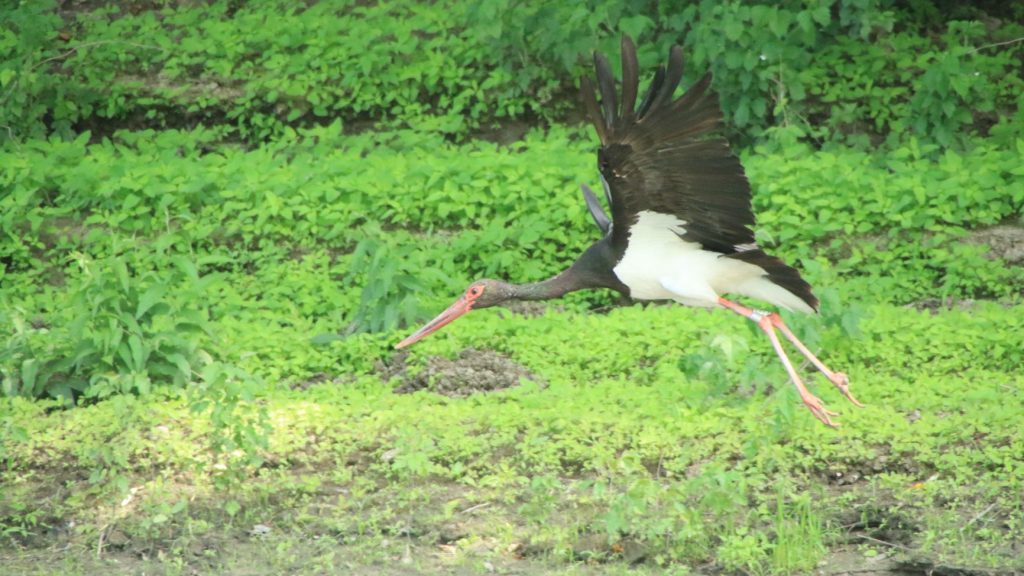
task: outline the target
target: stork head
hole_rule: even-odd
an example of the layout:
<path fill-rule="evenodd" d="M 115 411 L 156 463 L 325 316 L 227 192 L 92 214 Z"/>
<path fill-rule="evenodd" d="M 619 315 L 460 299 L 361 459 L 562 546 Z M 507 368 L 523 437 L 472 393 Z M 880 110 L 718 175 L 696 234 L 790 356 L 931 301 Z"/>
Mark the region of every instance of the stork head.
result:
<path fill-rule="evenodd" d="M 463 315 L 474 309 L 487 308 L 513 298 L 515 294 L 512 285 L 500 281 L 488 279 L 483 279 L 474 282 L 468 286 L 464 293 L 448 308 L 418 330 L 397 344 L 395 348 L 400 349 L 411 345 L 438 330 Z"/>

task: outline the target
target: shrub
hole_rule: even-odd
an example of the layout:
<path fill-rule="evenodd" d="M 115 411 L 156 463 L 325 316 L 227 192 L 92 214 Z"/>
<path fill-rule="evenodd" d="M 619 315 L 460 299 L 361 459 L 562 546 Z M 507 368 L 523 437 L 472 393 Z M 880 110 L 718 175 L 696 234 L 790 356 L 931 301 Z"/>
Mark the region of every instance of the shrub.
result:
<path fill-rule="evenodd" d="M 6 313 L 13 328 L 0 352 L 0 368 L 3 374 L 3 394 L 8 396 L 57 397 L 69 402 L 81 395 L 94 399 L 123 394 L 147 394 L 157 385 L 184 386 L 192 381 L 194 373 L 211 360 L 206 348 L 209 342 L 207 312 L 196 304 L 203 302 L 211 277 L 200 278 L 192 262 L 182 257 L 173 257 L 174 268 L 158 272 L 133 269 L 140 263 L 123 256 L 112 256 L 98 261 L 79 254 L 68 289 L 53 306 L 47 318 L 29 319 L 17 311 Z"/>
<path fill-rule="evenodd" d="M 59 34 L 61 19 L 56 13 L 56 4 L 51 0 L 41 0 L 32 2 L 19 2 L 1 9 L 3 23 L 0 27 L 0 144 L 14 137 L 20 138 L 44 136 L 48 127 L 68 135 L 68 118 L 73 115 L 74 99 L 68 88 L 53 71 L 53 66 L 66 55 Z M 48 116 L 52 117 L 49 127 L 43 123 Z"/>
<path fill-rule="evenodd" d="M 653 7 L 647 2 L 526 3 L 503 0 L 425 4 L 409 1 L 357 5 L 339 0 L 307 4 L 270 0 L 263 2 L 166 5 L 150 10 L 113 5 L 78 12 L 63 25 L 52 2 L 26 3 L 10 11 L 12 24 L 0 39 L 0 126 L 7 126 L 5 139 L 52 133 L 69 138 L 77 126 L 108 134 L 117 126 L 193 127 L 200 123 L 222 125 L 249 142 L 265 142 L 284 135 L 288 128 L 323 124 L 336 117 L 347 126 L 417 127 L 459 139 L 507 118 L 554 121 L 576 107 L 576 78 L 590 72 L 589 55 L 595 48 L 615 58 L 620 34 L 634 35 L 640 46 L 640 61 L 645 70 L 662 63 L 669 44 L 684 44 L 689 82 L 707 70 L 713 71 L 724 110 L 740 141 L 755 142 L 772 126 L 800 126 L 807 138 L 877 144 L 889 137 L 899 144 L 909 133 L 923 141 L 960 146 L 972 135 L 985 134 L 1003 118 L 1019 114 L 1024 82 L 1017 73 L 1024 58 L 1023 28 L 1010 17 L 994 18 L 977 9 L 955 11 L 956 20 L 896 7 L 890 0 L 832 0 L 817 3 L 673 0 Z"/>

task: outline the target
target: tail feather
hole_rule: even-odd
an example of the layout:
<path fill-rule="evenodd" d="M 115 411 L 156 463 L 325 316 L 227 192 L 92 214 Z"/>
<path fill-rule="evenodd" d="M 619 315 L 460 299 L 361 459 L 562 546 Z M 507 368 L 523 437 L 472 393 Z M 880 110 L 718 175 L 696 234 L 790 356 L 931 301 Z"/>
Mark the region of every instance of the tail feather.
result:
<path fill-rule="evenodd" d="M 807 304 L 816 313 L 819 307 L 819 302 L 812 292 L 811 286 L 800 275 L 799 271 L 783 262 L 780 258 L 770 255 L 759 249 L 752 249 L 729 254 L 724 257 L 742 261 L 757 266 L 765 271 L 768 280 L 787 291 Z"/>

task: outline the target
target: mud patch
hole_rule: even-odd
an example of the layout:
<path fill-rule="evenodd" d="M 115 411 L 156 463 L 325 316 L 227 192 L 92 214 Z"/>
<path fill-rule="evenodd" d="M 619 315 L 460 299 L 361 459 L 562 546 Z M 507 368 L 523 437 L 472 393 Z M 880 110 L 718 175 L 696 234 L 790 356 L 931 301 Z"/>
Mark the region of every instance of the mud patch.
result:
<path fill-rule="evenodd" d="M 933 315 L 946 311 L 957 310 L 972 310 L 976 305 L 975 299 L 962 299 L 950 297 L 938 298 L 931 297 L 922 299 L 907 304 L 903 307 L 931 313 Z"/>
<path fill-rule="evenodd" d="M 503 355 L 492 350 L 478 350 L 470 348 L 463 351 L 455 361 L 440 357 L 431 358 L 425 369 L 413 375 L 407 375 L 404 364 L 404 358 L 396 358 L 396 362 L 379 370 L 382 377 L 387 378 L 397 376 L 402 380 L 395 389 L 395 393 L 410 393 L 421 390 L 429 390 L 452 398 L 462 398 L 478 393 L 495 391 L 518 386 L 522 379 L 542 383 L 541 379 L 522 366 Z"/>
<path fill-rule="evenodd" d="M 988 255 L 992 258 L 999 258 L 1012 265 L 1024 266 L 1024 228 L 1010 225 L 1000 225 L 989 228 L 972 231 L 969 236 L 967 241 L 972 244 L 983 244 L 989 247 Z"/>
<path fill-rule="evenodd" d="M 330 381 L 339 382 L 340 378 L 332 378 L 329 374 L 322 372 L 317 372 L 309 377 L 289 384 L 290 388 L 304 391 L 315 385 Z"/>
<path fill-rule="evenodd" d="M 892 556 L 891 552 L 884 552 L 875 556 L 867 557 L 855 551 L 839 551 L 830 554 L 820 563 L 818 574 L 836 575 L 857 574 L 861 576 L 888 576 L 921 574 L 922 572 L 914 570 L 907 570 L 897 561 Z"/>
<path fill-rule="evenodd" d="M 918 461 L 913 453 L 902 451 L 894 452 L 890 446 L 878 446 L 873 449 L 873 456 L 855 460 L 830 462 L 821 470 L 822 480 L 833 486 L 852 486 L 881 475 L 900 474 L 913 478 L 927 478 L 934 474 L 935 470 L 931 467 Z M 906 418 L 910 420 L 916 416 L 912 412 Z M 916 417 L 920 417 L 919 412 Z"/>

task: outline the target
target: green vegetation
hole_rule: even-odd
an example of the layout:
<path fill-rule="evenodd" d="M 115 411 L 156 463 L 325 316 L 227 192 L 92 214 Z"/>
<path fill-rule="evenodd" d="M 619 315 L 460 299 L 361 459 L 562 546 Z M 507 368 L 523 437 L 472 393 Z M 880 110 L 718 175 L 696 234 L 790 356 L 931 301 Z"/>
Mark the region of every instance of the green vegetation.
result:
<path fill-rule="evenodd" d="M 588 71 L 585 55 L 596 45 L 614 55 L 620 29 L 642 40 L 641 63 L 646 69 L 660 62 L 669 45 L 682 41 L 693 75 L 713 71 L 732 125 L 750 137 L 774 125 L 796 125 L 816 139 L 839 139 L 862 144 L 880 139 L 901 140 L 906 133 L 946 146 L 990 130 L 1005 142 L 1019 134 L 1024 83 L 1020 75 L 1024 11 L 1012 2 L 992 13 L 957 5 L 935 7 L 919 1 L 903 7 L 890 0 L 836 0 L 808 5 L 800 2 L 762 3 L 677 0 L 659 3 L 655 13 L 647 2 L 595 0 L 582 4 L 525 3 L 508 0 L 451 1 L 428 5 L 409 1 L 370 3 L 341 0 L 300 5 L 287 1 L 182 3 L 169 0 L 124 2 L 59 16 L 50 2 L 42 0 L 7 9 L 8 24 L 0 41 L 0 107 L 9 139 L 56 133 L 70 137 L 81 124 L 110 127 L 143 123 L 155 127 L 222 124 L 251 142 L 279 136 L 290 126 L 323 123 L 340 116 L 351 124 L 374 122 L 460 136 L 496 121 L 526 116 L 552 120 L 575 108 L 573 79 Z"/>
<path fill-rule="evenodd" d="M 0 563 L 14 573 L 526 573 L 535 574 L 701 573 L 789 574 L 860 569 L 1022 571 L 1024 468 L 1024 267 L 1024 118 L 1021 111 L 1024 15 L 1017 6 L 977 8 L 867 0 L 816 3 L 688 2 L 589 2 L 584 5 L 508 2 L 132 2 L 23 2 L 0 9 Z M 864 410 L 849 409 L 825 380 L 808 377 L 812 389 L 842 414 L 840 431 L 827 430 L 803 410 L 760 332 L 732 315 L 658 305 L 622 306 L 609 292 L 578 293 L 551 304 L 477 312 L 404 354 L 391 346 L 479 276 L 534 282 L 565 268 L 596 236 L 577 187 L 596 180 L 593 133 L 579 121 L 574 86 L 593 47 L 615 54 L 620 30 L 636 37 L 647 70 L 677 41 L 688 55 L 687 81 L 710 69 L 755 193 L 759 242 L 802 269 L 824 304 L 821 316 L 786 319 L 831 366 L 848 372 Z"/>

